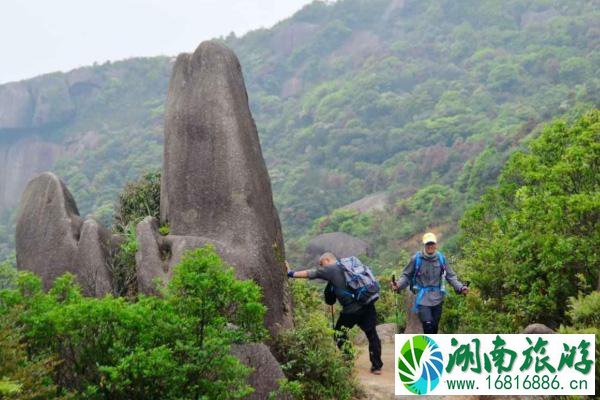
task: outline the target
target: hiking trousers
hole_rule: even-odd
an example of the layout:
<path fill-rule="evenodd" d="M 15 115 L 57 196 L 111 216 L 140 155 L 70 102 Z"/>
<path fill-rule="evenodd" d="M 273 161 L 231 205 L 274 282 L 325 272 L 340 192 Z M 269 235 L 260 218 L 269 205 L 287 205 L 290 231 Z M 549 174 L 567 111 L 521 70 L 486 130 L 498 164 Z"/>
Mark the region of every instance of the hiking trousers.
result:
<path fill-rule="evenodd" d="M 434 306 L 430 306 L 418 305 L 418 315 L 423 327 L 423 332 L 426 334 L 437 334 L 438 332 L 439 321 L 441 317 L 442 313 L 443 301 L 439 304 Z"/>
<path fill-rule="evenodd" d="M 365 334 L 369 343 L 369 355 L 373 370 L 377 370 L 381 369 L 383 365 L 381 358 L 381 343 L 376 330 L 376 312 L 374 304 L 372 303 L 362 307 L 357 313 L 341 313 L 337 321 L 335 326 L 337 341 L 337 345 L 340 350 L 347 339 L 347 334 L 342 328 L 344 327 L 351 328 L 358 325 Z"/>

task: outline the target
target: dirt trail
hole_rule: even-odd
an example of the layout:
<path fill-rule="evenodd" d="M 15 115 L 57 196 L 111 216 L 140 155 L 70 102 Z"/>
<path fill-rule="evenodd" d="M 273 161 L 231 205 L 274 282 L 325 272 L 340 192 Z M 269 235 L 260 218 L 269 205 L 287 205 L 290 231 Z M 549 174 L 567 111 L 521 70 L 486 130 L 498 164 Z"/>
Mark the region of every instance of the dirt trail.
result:
<path fill-rule="evenodd" d="M 357 377 L 365 392 L 365 399 L 373 400 L 404 399 L 414 399 L 414 396 L 394 396 L 394 343 L 385 341 L 382 345 L 382 360 L 384 364 L 381 375 L 375 375 L 370 372 L 370 365 L 368 349 L 365 345 L 358 348 L 360 353 L 355 362 L 355 369 Z M 427 396 L 427 400 L 440 400 L 444 396 Z"/>

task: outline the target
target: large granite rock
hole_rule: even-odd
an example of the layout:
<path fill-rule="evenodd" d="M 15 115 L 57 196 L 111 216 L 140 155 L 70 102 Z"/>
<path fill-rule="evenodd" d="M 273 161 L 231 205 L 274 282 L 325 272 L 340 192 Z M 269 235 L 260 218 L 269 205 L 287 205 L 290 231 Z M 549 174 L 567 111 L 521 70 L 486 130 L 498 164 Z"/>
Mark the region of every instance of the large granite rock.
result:
<path fill-rule="evenodd" d="M 386 323 L 375 326 L 381 342 L 384 343 L 394 343 L 395 336 L 396 332 L 396 323 Z M 354 344 L 360 346 L 364 346 L 368 345 L 368 340 L 366 336 L 362 330 L 358 334 L 354 339 Z"/>
<path fill-rule="evenodd" d="M 285 377 L 279 364 L 266 345 L 259 343 L 251 343 L 232 346 L 231 353 L 245 365 L 254 369 L 248 379 L 248 384 L 252 386 L 255 390 L 250 396 L 245 397 L 245 399 L 252 400 L 261 400 L 269 398 L 269 394 L 278 390 L 278 381 L 285 378 Z M 287 399 L 287 396 L 276 396 L 275 399 Z"/>
<path fill-rule="evenodd" d="M 534 323 L 527 326 L 522 332 L 524 334 L 555 334 L 556 332 L 550 328 L 543 324 L 538 323 Z"/>
<path fill-rule="evenodd" d="M 404 332 L 406 334 L 418 334 L 423 332 L 422 324 L 417 314 L 412 311 L 412 309 L 415 299 L 415 295 L 411 291 L 407 290 L 405 295 L 404 306 L 407 311 L 407 319 L 406 326 Z"/>
<path fill-rule="evenodd" d="M 216 249 L 225 248 L 234 256 L 224 258 L 235 267 L 238 278 L 255 280 L 262 288 L 267 309 L 266 324 L 273 334 L 292 325 L 290 303 L 284 264 L 284 247 L 279 218 L 273 203 L 271 185 L 262 154 L 255 124 L 249 109 L 247 95 L 239 61 L 233 52 L 218 42 L 204 42 L 191 54 L 180 54 L 174 66 L 166 104 L 164 162 L 161 189 L 161 219 L 169 224 L 172 236 L 199 237 L 204 241 L 217 243 Z"/>
<path fill-rule="evenodd" d="M 81 219 L 74 199 L 64 183 L 53 173 L 42 173 L 30 181 L 23 194 L 16 227 L 16 256 L 18 268 L 35 272 L 41 277 L 45 289 L 49 288 L 57 277 L 67 272 L 76 275 L 84 293 L 88 295 L 100 296 L 111 292 L 111 280 L 106 263 L 112 240 L 110 232 L 103 228 L 94 221 Z"/>
<path fill-rule="evenodd" d="M 310 265 L 316 265 L 321 254 L 327 251 L 331 251 L 340 258 L 352 256 L 370 255 L 370 248 L 367 242 L 342 232 L 336 232 L 332 233 L 327 233 L 319 235 L 312 239 L 308 244 L 305 251 L 305 264 Z"/>

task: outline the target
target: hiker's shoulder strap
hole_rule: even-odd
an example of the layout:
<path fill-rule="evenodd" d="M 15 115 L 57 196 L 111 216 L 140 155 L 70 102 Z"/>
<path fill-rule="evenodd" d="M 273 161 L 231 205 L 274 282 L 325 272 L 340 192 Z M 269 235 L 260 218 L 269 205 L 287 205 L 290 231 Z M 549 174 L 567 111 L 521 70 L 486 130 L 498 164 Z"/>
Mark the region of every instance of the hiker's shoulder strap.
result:
<path fill-rule="evenodd" d="M 417 251 L 414 257 L 414 263 L 415 269 L 420 267 L 422 264 L 422 256 L 420 251 Z"/>
<path fill-rule="evenodd" d="M 437 251 L 438 260 L 442 266 L 446 266 L 447 264 L 445 256 L 439 251 Z"/>
<path fill-rule="evenodd" d="M 421 251 L 417 251 L 414 257 L 414 265 L 412 278 L 413 284 L 413 286 L 420 269 L 420 268 L 422 264 L 422 256 L 420 252 Z"/>

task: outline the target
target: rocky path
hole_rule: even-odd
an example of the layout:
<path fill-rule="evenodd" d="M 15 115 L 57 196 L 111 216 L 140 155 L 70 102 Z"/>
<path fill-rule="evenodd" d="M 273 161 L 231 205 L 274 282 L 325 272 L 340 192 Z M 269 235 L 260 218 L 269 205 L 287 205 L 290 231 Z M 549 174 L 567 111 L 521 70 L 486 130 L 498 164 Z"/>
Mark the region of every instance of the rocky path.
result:
<path fill-rule="evenodd" d="M 364 399 L 374 400 L 403 399 L 415 398 L 412 396 L 394 396 L 394 343 L 386 340 L 382 345 L 382 358 L 384 365 L 381 375 L 375 375 L 370 372 L 370 364 L 368 351 L 368 347 L 364 345 L 358 346 L 359 354 L 355 362 L 355 369 L 357 378 L 364 390 L 365 394 Z M 427 396 L 428 400 L 440 400 L 444 396 Z"/>

